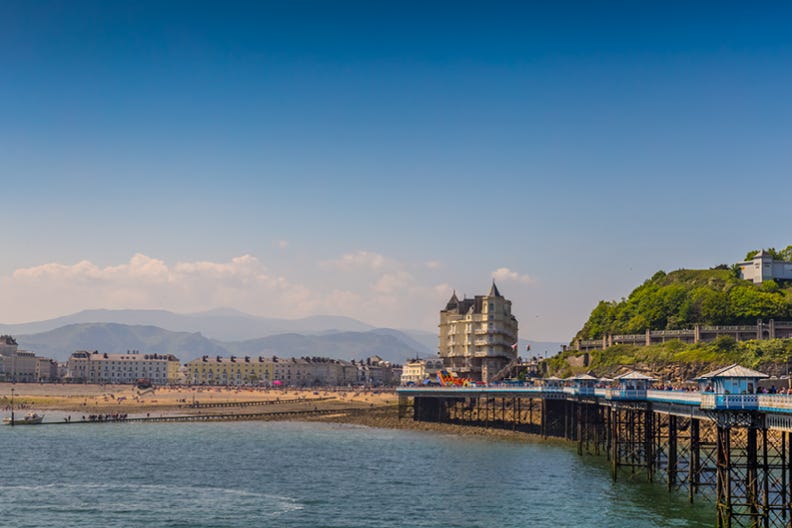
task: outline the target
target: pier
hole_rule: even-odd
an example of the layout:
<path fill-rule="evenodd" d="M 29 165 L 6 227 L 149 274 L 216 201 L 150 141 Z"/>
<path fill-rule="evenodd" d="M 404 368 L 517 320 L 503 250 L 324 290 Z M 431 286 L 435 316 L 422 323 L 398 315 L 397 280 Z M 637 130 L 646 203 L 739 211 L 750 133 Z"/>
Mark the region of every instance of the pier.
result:
<path fill-rule="evenodd" d="M 663 484 L 671 491 L 686 493 L 689 501 L 704 500 L 715 502 L 716 527 L 792 527 L 792 395 L 757 393 L 758 381 L 766 375 L 734 365 L 702 376 L 699 391 L 651 390 L 652 378 L 632 372 L 611 381 L 608 387 L 599 387 L 599 379 L 584 375 L 566 380 L 549 379 L 533 386 L 459 387 L 405 387 L 399 389 L 399 418 L 406 419 L 411 409 L 413 420 L 507 429 L 576 442 L 579 455 L 603 455 L 607 457 L 613 479 L 629 476 Z"/>

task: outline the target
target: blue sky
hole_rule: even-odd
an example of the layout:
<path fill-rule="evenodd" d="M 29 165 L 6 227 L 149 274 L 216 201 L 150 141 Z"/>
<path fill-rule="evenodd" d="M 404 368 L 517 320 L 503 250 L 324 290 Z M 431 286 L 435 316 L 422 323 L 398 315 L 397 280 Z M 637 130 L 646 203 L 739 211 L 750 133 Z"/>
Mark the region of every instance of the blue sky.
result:
<path fill-rule="evenodd" d="M 0 3 L 0 176 L 4 198 L 0 216 L 6 249 L 0 258 L 0 285 L 6 298 L 0 320 L 7 323 L 47 318 L 86 308 L 161 308 L 190 312 L 223 305 L 266 316 L 298 317 L 321 313 L 348 315 L 377 325 L 434 330 L 440 308 L 452 293 L 485 294 L 493 277 L 514 306 L 525 339 L 568 341 L 600 299 L 621 298 L 659 269 L 698 268 L 739 261 L 749 249 L 791 244 L 788 207 L 792 150 L 792 8 L 783 3 L 675 2 L 480 2 L 9 2 Z"/>

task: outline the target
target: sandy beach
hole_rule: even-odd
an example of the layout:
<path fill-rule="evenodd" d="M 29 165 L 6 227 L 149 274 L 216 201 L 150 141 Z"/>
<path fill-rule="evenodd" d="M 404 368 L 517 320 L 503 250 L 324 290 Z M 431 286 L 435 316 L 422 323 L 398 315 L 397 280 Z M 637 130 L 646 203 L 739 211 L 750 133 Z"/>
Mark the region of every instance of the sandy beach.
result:
<path fill-rule="evenodd" d="M 129 413 L 175 411 L 189 412 L 195 408 L 192 404 L 226 404 L 232 405 L 244 402 L 267 404 L 298 400 L 308 404 L 330 408 L 342 406 L 366 408 L 396 405 L 398 398 L 392 390 L 387 391 L 355 389 L 282 389 L 203 387 L 156 387 L 152 389 L 141 390 L 129 385 L 53 384 L 0 383 L 0 408 L 5 409 L 10 406 L 12 387 L 14 394 L 14 405 L 16 409 L 56 410 L 78 412 L 114 412 Z"/>
<path fill-rule="evenodd" d="M 524 441 L 536 441 L 538 436 L 506 430 L 414 421 L 409 417 L 398 419 L 398 397 L 393 390 L 333 389 L 277 389 L 202 387 L 168 387 L 140 390 L 130 385 L 48 384 L 0 383 L 0 408 L 4 417 L 10 409 L 11 388 L 14 388 L 14 408 L 18 410 L 57 411 L 72 413 L 75 420 L 83 416 L 98 414 L 160 415 L 225 414 L 240 414 L 261 413 L 255 419 L 267 420 L 266 413 L 273 413 L 272 420 L 284 420 L 275 412 L 317 410 L 324 412 L 338 410 L 329 414 L 296 416 L 285 418 L 290 420 L 317 421 L 396 429 L 407 429 L 458 435 L 482 436 Z M 193 407 L 193 401 L 199 404 L 212 404 L 211 408 L 201 405 Z"/>

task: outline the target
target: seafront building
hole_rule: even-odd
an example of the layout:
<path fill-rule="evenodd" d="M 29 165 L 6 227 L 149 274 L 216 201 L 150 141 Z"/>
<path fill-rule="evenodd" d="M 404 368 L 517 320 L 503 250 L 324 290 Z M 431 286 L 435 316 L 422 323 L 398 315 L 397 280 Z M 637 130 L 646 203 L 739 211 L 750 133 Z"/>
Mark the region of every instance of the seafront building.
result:
<path fill-rule="evenodd" d="M 242 357 L 204 356 L 186 363 L 184 368 L 186 382 L 197 385 L 268 386 L 300 387 L 362 385 L 377 386 L 395 384 L 401 373 L 400 367 L 384 361 L 376 356 L 360 361 L 346 361 L 319 357 L 281 358 L 276 356 Z"/>
<path fill-rule="evenodd" d="M 270 385 L 273 378 L 273 363 L 262 357 L 251 360 L 251 357 L 238 358 L 234 356 L 227 358 L 220 356 L 213 357 L 203 356 L 202 357 L 185 363 L 185 377 L 188 383 L 202 385 Z"/>
<path fill-rule="evenodd" d="M 121 354 L 82 350 L 72 353 L 67 362 L 60 364 L 48 358 L 37 357 L 34 353 L 18 349 L 17 343 L 12 336 L 0 336 L 0 381 L 23 382 L 48 382 L 63 381 L 69 383 L 129 384 L 145 379 L 156 385 L 171 385 L 185 383 L 201 385 L 232 386 L 305 387 L 328 386 L 386 386 L 398 384 L 402 373 L 402 367 L 384 360 L 375 355 L 363 360 L 348 361 L 319 357 L 286 358 L 270 357 L 204 356 L 181 365 L 178 358 L 169 354 L 144 354 L 134 350 Z"/>
<path fill-rule="evenodd" d="M 0 339 L 0 381 L 19 382 L 50 382 L 58 379 L 57 363 L 50 358 L 38 357 L 35 353 L 18 349 L 18 344 L 14 338 L 4 334 Z"/>
<path fill-rule="evenodd" d="M 440 357 L 423 359 L 417 358 L 408 362 L 403 366 L 403 370 L 401 376 L 401 385 L 418 385 L 422 384 L 426 381 L 431 381 L 436 380 L 438 371 L 443 370 L 443 361 Z"/>
<path fill-rule="evenodd" d="M 455 292 L 440 315 L 439 333 L 440 337 L 439 354 L 446 369 L 458 376 L 487 382 L 513 361 L 517 360 L 518 323 L 511 311 L 511 302 L 501 295 L 494 281 L 488 294 L 476 296 L 472 299 L 464 298 L 460 301 Z"/>
<path fill-rule="evenodd" d="M 148 380 L 155 385 L 166 385 L 178 383 L 180 379 L 180 362 L 174 355 L 152 354 L 143 354 L 135 351 L 124 354 L 113 354 L 84 351 L 77 351 L 72 354 L 68 361 L 65 381 L 83 383 L 107 383 L 120 384 L 133 383 L 142 378 Z"/>

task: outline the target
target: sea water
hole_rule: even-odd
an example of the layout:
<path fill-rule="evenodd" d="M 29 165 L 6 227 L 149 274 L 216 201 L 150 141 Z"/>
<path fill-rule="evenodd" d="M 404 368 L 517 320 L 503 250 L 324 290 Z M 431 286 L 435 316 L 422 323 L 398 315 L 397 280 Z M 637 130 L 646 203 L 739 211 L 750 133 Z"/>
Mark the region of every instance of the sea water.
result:
<path fill-rule="evenodd" d="M 597 457 L 579 456 L 570 445 L 538 442 L 515 442 L 401 430 L 388 430 L 336 424 L 285 422 L 240 422 L 234 423 L 124 423 L 27 426 L 0 428 L 0 526 L 19 528 L 70 527 L 179 527 L 183 528 L 300 527 L 465 527 L 552 527 L 581 526 L 634 527 L 713 526 L 714 506 L 710 503 L 689 505 L 683 493 L 668 493 L 662 485 L 645 483 L 642 479 L 611 481 L 606 462 Z"/>

